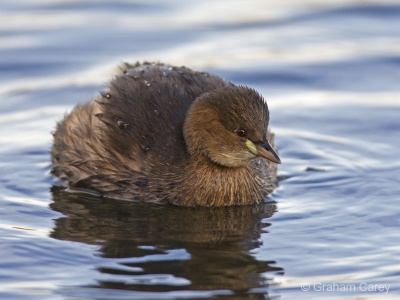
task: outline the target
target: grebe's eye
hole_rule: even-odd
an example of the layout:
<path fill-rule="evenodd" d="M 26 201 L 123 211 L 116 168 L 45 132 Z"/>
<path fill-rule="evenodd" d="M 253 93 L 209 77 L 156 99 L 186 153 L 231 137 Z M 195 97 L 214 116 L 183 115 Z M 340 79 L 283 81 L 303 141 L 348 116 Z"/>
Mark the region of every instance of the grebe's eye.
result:
<path fill-rule="evenodd" d="M 241 137 L 245 137 L 246 135 L 246 131 L 242 129 L 237 129 L 236 132 L 237 135 Z"/>

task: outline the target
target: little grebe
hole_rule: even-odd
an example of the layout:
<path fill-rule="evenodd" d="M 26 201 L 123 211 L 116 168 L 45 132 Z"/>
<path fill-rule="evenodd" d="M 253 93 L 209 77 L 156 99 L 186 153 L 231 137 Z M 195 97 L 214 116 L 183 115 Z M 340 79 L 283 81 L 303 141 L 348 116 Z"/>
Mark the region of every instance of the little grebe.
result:
<path fill-rule="evenodd" d="M 192 206 L 222 206 L 258 203 L 272 191 L 276 184 L 276 165 L 269 162 L 280 163 L 280 159 L 268 141 L 273 142 L 273 135 L 268 131 L 269 115 L 267 104 L 255 90 L 242 86 L 237 86 L 216 76 L 182 67 L 176 67 L 159 63 L 125 64 L 109 84 L 107 91 L 101 93 L 92 101 L 75 107 L 72 112 L 57 124 L 52 151 L 52 172 L 64 186 L 76 191 L 88 192 L 113 198 Z"/>

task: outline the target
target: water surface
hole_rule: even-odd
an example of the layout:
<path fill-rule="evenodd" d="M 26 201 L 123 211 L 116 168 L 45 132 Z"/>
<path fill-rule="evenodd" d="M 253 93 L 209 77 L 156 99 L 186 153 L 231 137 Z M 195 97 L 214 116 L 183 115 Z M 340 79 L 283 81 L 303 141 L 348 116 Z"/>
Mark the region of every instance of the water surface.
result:
<path fill-rule="evenodd" d="M 0 5 L 0 166 L 0 299 L 361 299 L 397 299 L 400 293 L 400 211 L 398 204 L 400 192 L 399 134 L 400 130 L 400 4 L 396 1 L 247 1 L 204 1 L 197 3 L 182 1 L 53 1 L 36 0 L 32 1 L 3 1 Z M 115 201 L 84 195 L 65 193 L 50 176 L 49 150 L 55 123 L 76 104 L 90 99 L 104 85 L 118 62 L 144 60 L 158 60 L 212 72 L 239 84 L 249 85 L 259 90 L 268 101 L 271 113 L 271 127 L 276 134 L 276 144 L 283 162 L 279 167 L 280 185 L 264 204 L 248 207 L 194 209 Z"/>

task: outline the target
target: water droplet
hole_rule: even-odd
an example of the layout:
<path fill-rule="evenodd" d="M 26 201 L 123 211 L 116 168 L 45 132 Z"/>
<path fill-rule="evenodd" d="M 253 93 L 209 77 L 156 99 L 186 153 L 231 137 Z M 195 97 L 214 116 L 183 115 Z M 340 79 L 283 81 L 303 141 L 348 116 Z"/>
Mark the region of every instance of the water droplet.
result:
<path fill-rule="evenodd" d="M 119 127 L 122 128 L 127 128 L 129 125 L 130 124 L 121 120 L 118 120 L 117 122 Z"/>
<path fill-rule="evenodd" d="M 169 70 L 172 70 L 169 68 L 165 67 L 161 67 L 160 70 L 161 71 L 163 76 L 165 77 L 168 76 L 169 72 Z"/>
<path fill-rule="evenodd" d="M 144 80 L 144 84 L 147 86 L 148 86 L 152 85 L 146 80 Z"/>
<path fill-rule="evenodd" d="M 155 114 L 158 115 L 160 114 L 158 110 L 154 110 Z"/>
<path fill-rule="evenodd" d="M 147 146 L 141 144 L 141 147 L 145 152 L 149 151 L 150 148 Z"/>
<path fill-rule="evenodd" d="M 111 95 L 109 93 L 105 92 L 100 92 L 100 95 L 104 98 L 110 99 L 111 97 Z"/>

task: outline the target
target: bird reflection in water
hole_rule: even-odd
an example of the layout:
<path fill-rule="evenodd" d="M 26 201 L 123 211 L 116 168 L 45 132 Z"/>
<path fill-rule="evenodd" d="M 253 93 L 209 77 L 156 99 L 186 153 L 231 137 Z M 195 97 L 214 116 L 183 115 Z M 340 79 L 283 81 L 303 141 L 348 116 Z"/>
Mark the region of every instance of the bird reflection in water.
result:
<path fill-rule="evenodd" d="M 270 225 L 262 220 L 271 217 L 277 206 L 271 202 L 251 206 L 217 207 L 199 207 L 195 208 L 111 200 L 85 194 L 68 193 L 58 187 L 52 187 L 53 201 L 50 205 L 52 209 L 66 215 L 55 221 L 55 226 L 50 236 L 56 239 L 80 242 L 92 245 L 99 245 L 101 256 L 105 258 L 124 258 L 121 268 L 104 267 L 98 266 L 97 271 L 110 276 L 110 280 L 101 281 L 93 287 L 148 292 L 163 292 L 185 290 L 230 290 L 241 300 L 246 295 L 253 294 L 251 299 L 265 299 L 269 282 L 266 278 L 278 274 L 283 274 L 283 269 L 276 266 L 274 261 L 260 261 L 249 253 L 261 246 L 261 234 Z M 143 277 L 149 278 L 158 274 L 169 274 L 173 278 L 184 278 L 184 283 L 147 284 Z M 162 258 L 165 254 L 182 248 L 186 258 Z"/>

